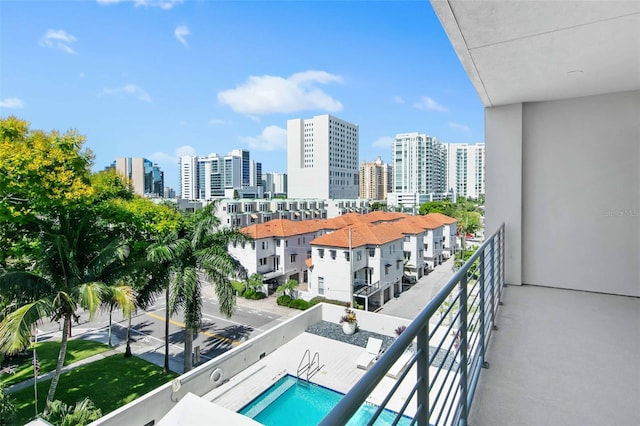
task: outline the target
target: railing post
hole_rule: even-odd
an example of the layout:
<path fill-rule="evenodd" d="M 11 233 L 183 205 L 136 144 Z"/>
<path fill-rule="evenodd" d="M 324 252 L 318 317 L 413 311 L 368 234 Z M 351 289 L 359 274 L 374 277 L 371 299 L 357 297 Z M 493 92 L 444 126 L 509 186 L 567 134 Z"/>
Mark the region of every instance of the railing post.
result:
<path fill-rule="evenodd" d="M 485 268 L 485 251 L 483 250 L 480 255 L 480 329 L 481 333 L 480 342 L 480 352 L 482 363 L 482 368 L 488 368 L 489 366 L 485 359 L 486 345 L 486 333 L 485 329 L 486 325 L 486 309 L 485 305 L 486 301 Z"/>
<path fill-rule="evenodd" d="M 496 282 L 499 281 L 500 256 L 499 254 L 500 250 L 499 237 L 499 233 L 491 240 L 492 264 L 492 273 L 491 292 L 490 296 L 491 312 L 491 323 L 493 331 L 498 329 L 495 323 L 495 317 L 496 309 L 495 305 L 496 295 L 496 290 L 499 284 Z M 495 240 L 497 236 L 498 243 L 496 248 Z M 498 253 L 496 256 L 496 250 Z"/>
<path fill-rule="evenodd" d="M 429 321 L 423 329 L 417 336 L 417 352 L 419 355 L 417 358 L 417 381 L 420 382 L 421 375 L 424 379 L 424 383 L 418 387 L 417 393 L 418 409 L 416 413 L 416 422 L 418 426 L 429 426 L 429 414 L 430 410 L 429 391 L 430 380 L 429 377 L 429 344 L 428 340 L 429 332 Z"/>
<path fill-rule="evenodd" d="M 467 330 L 468 326 L 467 321 L 467 298 L 467 275 L 466 271 L 462 276 L 460 283 L 460 326 L 459 330 L 461 341 L 459 349 L 460 351 L 460 362 L 459 366 L 460 374 L 461 408 L 460 425 L 465 426 L 467 423 L 469 405 L 468 404 L 468 370 L 467 366 L 468 336 Z"/>

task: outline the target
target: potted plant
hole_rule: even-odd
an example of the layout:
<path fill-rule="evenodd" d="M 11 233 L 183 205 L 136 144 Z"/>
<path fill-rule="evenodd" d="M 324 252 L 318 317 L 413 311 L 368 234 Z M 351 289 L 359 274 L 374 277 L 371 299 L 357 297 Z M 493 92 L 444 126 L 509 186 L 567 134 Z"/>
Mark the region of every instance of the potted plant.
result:
<path fill-rule="evenodd" d="M 345 314 L 340 318 L 340 322 L 342 325 L 343 332 L 348 335 L 354 334 L 357 328 L 357 319 L 355 311 L 351 309 L 350 304 L 347 304 L 345 308 Z"/>

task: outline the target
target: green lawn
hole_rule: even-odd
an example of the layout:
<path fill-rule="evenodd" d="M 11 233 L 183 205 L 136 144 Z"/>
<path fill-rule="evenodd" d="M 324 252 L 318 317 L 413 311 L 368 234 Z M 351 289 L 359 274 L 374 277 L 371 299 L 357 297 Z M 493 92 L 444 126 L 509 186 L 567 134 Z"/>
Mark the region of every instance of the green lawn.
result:
<path fill-rule="evenodd" d="M 124 358 L 123 354 L 117 354 L 62 374 L 56 392 L 55 399 L 59 399 L 68 404 L 73 404 L 86 397 L 91 399 L 104 415 L 139 397 L 178 376 L 174 373 L 164 374 L 162 368 L 137 357 Z M 35 415 L 33 386 L 11 394 L 17 408 L 16 425 L 26 424 Z M 42 412 L 51 380 L 47 380 L 38 383 L 38 410 Z"/>
<path fill-rule="evenodd" d="M 105 351 L 109 349 L 107 345 L 97 342 L 79 339 L 69 340 L 64 365 L 67 365 Z M 28 353 L 25 357 L 16 358 L 15 362 L 11 361 L 6 361 L 3 365 L 10 364 L 8 365 L 18 364 L 14 374 L 4 374 L 0 375 L 0 383 L 8 386 L 26 380 L 33 379 L 33 351 L 28 349 Z M 60 341 L 46 341 L 36 343 L 36 349 L 40 367 L 40 375 L 55 370 L 59 353 Z"/>

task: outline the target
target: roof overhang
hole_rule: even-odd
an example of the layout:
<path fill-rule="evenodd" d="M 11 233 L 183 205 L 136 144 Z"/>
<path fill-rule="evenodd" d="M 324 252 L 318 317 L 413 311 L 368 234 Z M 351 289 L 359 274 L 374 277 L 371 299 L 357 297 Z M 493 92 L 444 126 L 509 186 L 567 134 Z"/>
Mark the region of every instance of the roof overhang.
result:
<path fill-rule="evenodd" d="M 577 1 L 431 0 L 432 5 L 471 81 L 485 107 L 518 103 L 563 99 L 640 89 L 640 1 Z"/>

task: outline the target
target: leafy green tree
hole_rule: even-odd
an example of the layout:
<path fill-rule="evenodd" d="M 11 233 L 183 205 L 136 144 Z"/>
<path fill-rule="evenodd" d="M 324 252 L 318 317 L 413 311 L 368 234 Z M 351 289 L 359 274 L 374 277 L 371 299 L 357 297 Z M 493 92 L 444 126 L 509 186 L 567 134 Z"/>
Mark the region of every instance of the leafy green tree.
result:
<path fill-rule="evenodd" d="M 84 426 L 102 417 L 102 413 L 89 398 L 86 398 L 77 402 L 75 406 L 68 405 L 59 400 L 53 401 L 50 406 L 50 411 L 43 417 L 54 424 L 61 426 Z"/>
<path fill-rule="evenodd" d="M 292 279 L 288 279 L 285 283 L 282 284 L 275 290 L 279 293 L 290 296 L 293 300 L 294 296 L 294 292 L 296 288 L 298 285 L 298 281 Z"/>
<path fill-rule="evenodd" d="M 384 202 L 376 202 L 378 201 L 371 203 L 370 208 L 371 211 L 386 211 L 387 209 L 387 204 Z"/>
<path fill-rule="evenodd" d="M 11 267 L 23 265 L 25 260 L 37 250 L 34 241 L 40 231 L 35 220 L 38 216 L 54 214 L 70 206 L 79 204 L 90 205 L 93 190 L 90 184 L 90 168 L 93 158 L 92 153 L 83 147 L 84 137 L 72 130 L 62 134 L 56 131 L 47 132 L 29 129 L 29 123 L 12 116 L 0 119 L 0 224 L 0 266 Z"/>
<path fill-rule="evenodd" d="M 111 239 L 89 211 L 70 210 L 54 219 L 38 219 L 41 230 L 39 241 L 39 252 L 32 270 L 17 270 L 9 271 L 0 276 L 0 289 L 3 295 L 7 295 L 16 302 L 16 309 L 4 317 L 0 325 L 0 351 L 15 353 L 29 346 L 33 325 L 48 318 L 62 322 L 62 339 L 56 368 L 47 397 L 45 411 L 53 400 L 64 362 L 72 321 L 78 318 L 77 312 L 80 307 L 87 310 L 92 318 L 108 292 L 108 283 L 114 283 L 126 268 L 126 247 L 121 239 Z"/>
<path fill-rule="evenodd" d="M 419 215 L 424 215 L 428 213 L 441 213 L 451 217 L 454 217 L 456 209 L 455 205 L 448 200 L 441 201 L 433 201 L 424 203 L 420 206 L 419 211 Z"/>

